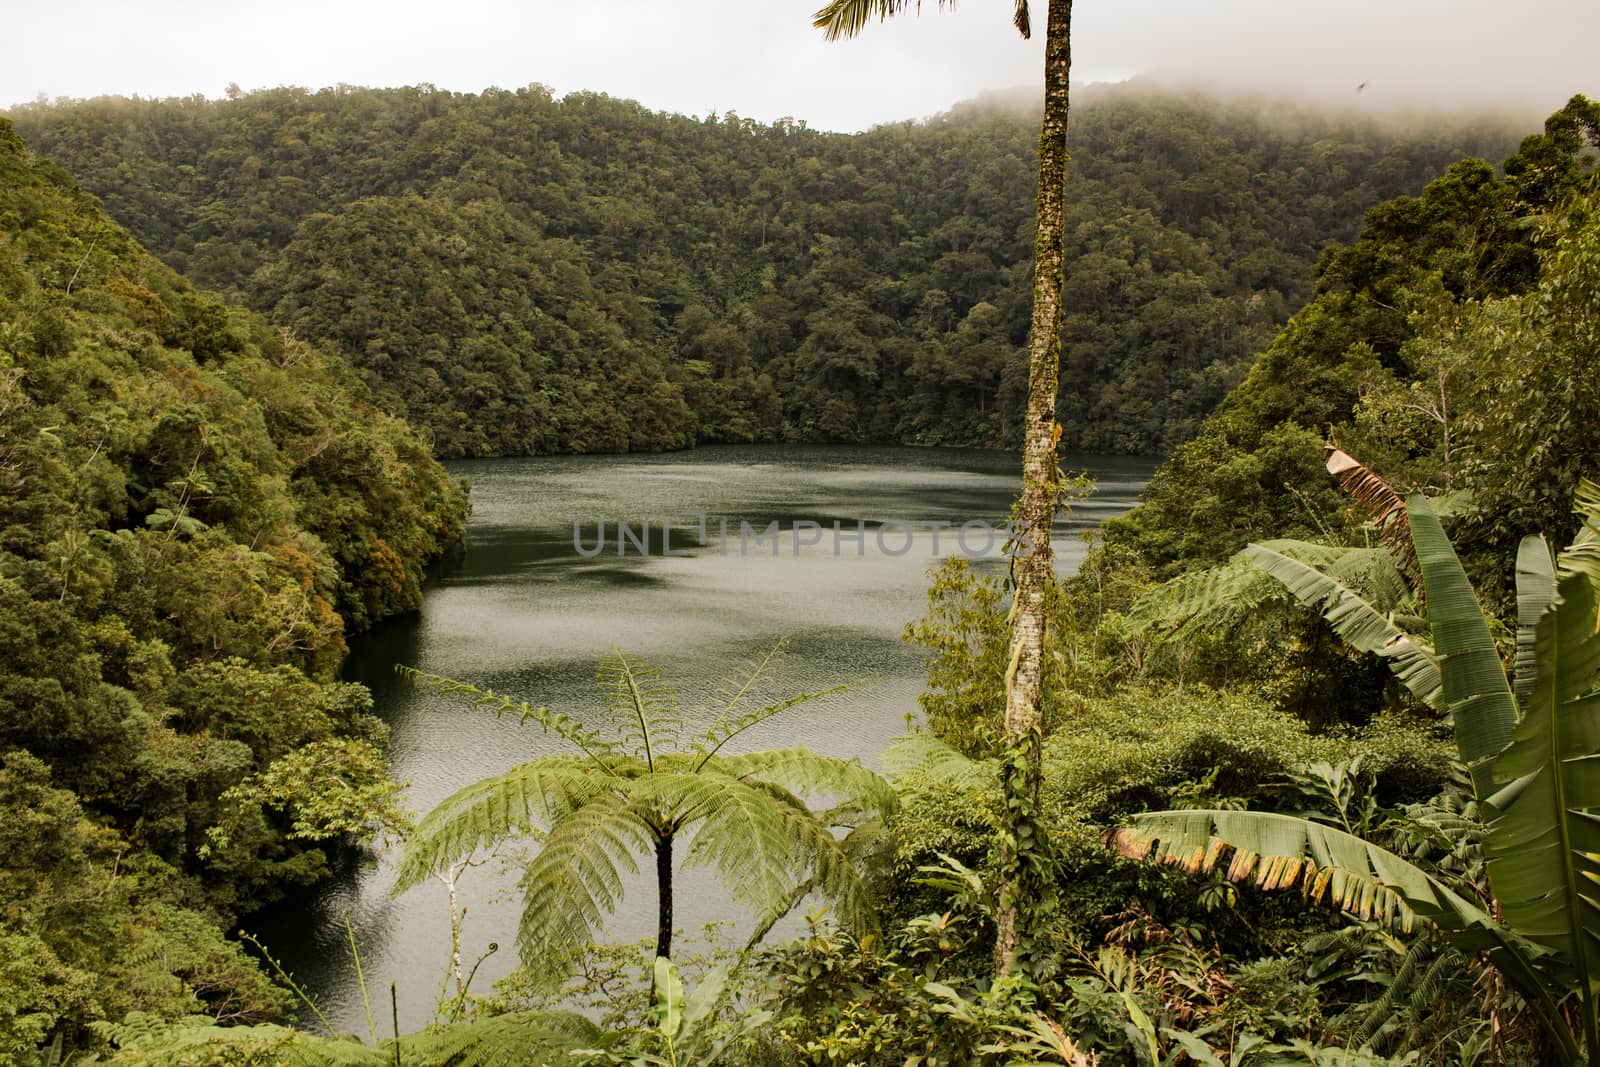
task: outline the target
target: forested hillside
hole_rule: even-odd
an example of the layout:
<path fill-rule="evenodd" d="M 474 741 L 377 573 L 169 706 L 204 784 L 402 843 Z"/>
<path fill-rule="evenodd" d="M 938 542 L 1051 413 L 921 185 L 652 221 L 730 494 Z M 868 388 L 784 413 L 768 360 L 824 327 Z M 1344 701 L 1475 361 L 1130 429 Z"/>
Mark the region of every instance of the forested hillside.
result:
<path fill-rule="evenodd" d="M 195 288 L 146 252 L 56 165 L 34 158 L 0 118 L 0 853 L 0 1061 L 95 1019 L 119 1020 L 130 1010 L 248 1020 L 277 1015 L 285 1002 L 236 943 L 221 937 L 238 915 L 327 873 L 329 861 L 315 839 L 359 834 L 362 811 L 388 796 L 381 748 L 385 735 L 365 689 L 335 680 L 347 634 L 419 604 L 423 567 L 463 534 L 465 496 L 405 425 L 377 410 L 342 362 Z"/>
<path fill-rule="evenodd" d="M 1205 422 L 1197 438 L 1177 449 L 1149 486 L 1144 506 L 1108 527 L 1108 537 L 1165 575 L 1221 562 L 1253 538 L 1352 536 L 1364 518 L 1323 472 L 1323 442 L 1334 441 L 1406 490 L 1467 491 L 1472 499 L 1467 530 L 1472 544 L 1498 564 L 1523 535 L 1546 532 L 1562 543 L 1576 528 L 1571 506 L 1577 480 L 1600 454 L 1600 380 L 1586 362 L 1594 357 L 1593 317 L 1597 303 L 1591 197 L 1596 150 L 1600 148 L 1600 103 L 1577 95 L 1497 169 L 1482 159 L 1458 160 L 1412 195 L 1399 197 L 1368 212 L 1358 241 L 1326 251 L 1314 270 L 1315 294 L 1262 353 L 1247 377 Z"/>
<path fill-rule="evenodd" d="M 596 94 L 554 98 L 540 87 L 466 95 L 423 88 L 272 90 L 220 101 L 100 99 L 17 108 L 13 118 L 38 151 L 68 167 L 151 251 L 198 283 L 231 293 L 301 338 L 344 353 L 387 410 L 427 425 L 440 456 L 673 448 L 713 441 L 820 440 L 1015 445 L 1021 428 L 1037 114 L 981 101 L 927 122 L 895 124 L 853 136 L 819 133 L 799 122 L 668 115 Z M 1068 447 L 1102 451 L 1161 452 L 1188 438 L 1310 291 L 1308 270 L 1328 240 L 1353 238 L 1362 211 L 1421 185 L 1462 155 L 1502 156 L 1515 142 L 1506 130 L 1440 126 L 1425 135 L 1402 134 L 1374 121 L 1119 86 L 1082 90 L 1073 108 L 1062 414 Z"/>

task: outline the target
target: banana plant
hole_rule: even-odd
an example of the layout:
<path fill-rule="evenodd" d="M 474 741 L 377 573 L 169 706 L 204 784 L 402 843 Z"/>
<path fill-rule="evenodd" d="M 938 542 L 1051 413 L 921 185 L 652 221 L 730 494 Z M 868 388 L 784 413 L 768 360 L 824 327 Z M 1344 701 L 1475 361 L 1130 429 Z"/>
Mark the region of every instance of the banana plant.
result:
<path fill-rule="evenodd" d="M 1431 650 L 1409 636 L 1382 638 L 1383 626 L 1352 605 L 1348 591 L 1267 558 L 1264 563 L 1303 601 L 1317 606 L 1346 639 L 1385 655 L 1399 679 L 1453 719 L 1458 752 L 1469 773 L 1486 831 L 1483 845 L 1493 904 L 1481 908 L 1417 865 L 1360 838 L 1304 819 L 1266 812 L 1172 811 L 1142 814 L 1109 836 L 1123 854 L 1208 872 L 1226 857 L 1228 876 L 1270 888 L 1297 888 L 1365 917 L 1391 917 L 1405 925 L 1421 915 L 1462 951 L 1484 951 L 1534 1010 L 1562 1064 L 1581 1064 L 1600 1054 L 1600 682 L 1600 489 L 1585 481 L 1576 498 L 1585 523 L 1575 543 L 1556 560 L 1542 537 L 1530 536 L 1520 546 L 1517 563 L 1519 629 L 1513 675 L 1508 678 L 1476 595 L 1431 505 L 1420 493 L 1405 499 L 1405 515 L 1425 589 Z"/>

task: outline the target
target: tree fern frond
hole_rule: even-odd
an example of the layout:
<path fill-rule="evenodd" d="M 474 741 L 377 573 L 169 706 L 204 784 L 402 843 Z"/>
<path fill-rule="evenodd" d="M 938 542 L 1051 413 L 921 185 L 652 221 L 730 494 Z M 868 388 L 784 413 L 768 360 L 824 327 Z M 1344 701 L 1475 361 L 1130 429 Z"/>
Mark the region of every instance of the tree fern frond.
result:
<path fill-rule="evenodd" d="M 623 781 L 615 772 L 560 756 L 546 756 L 469 785 L 442 801 L 422 820 L 402 851 L 396 892 L 424 881 L 433 869 L 441 869 L 499 841 L 526 833 L 530 828 L 551 825 L 577 811 Z M 622 771 L 641 769 L 631 761 L 616 768 Z"/>
<path fill-rule="evenodd" d="M 719 758 L 709 766 L 720 772 L 739 779 L 755 778 L 784 785 L 794 792 L 807 795 L 829 794 L 849 797 L 858 806 L 869 807 L 877 814 L 886 815 L 893 811 L 896 802 L 893 789 L 884 779 L 856 759 L 845 759 L 813 753 L 804 745 Z"/>
<path fill-rule="evenodd" d="M 463 684 L 410 672 L 442 688 L 561 729 L 590 755 L 543 757 L 459 791 L 423 820 L 402 857 L 401 888 L 415 884 L 442 866 L 471 857 L 477 849 L 537 827 L 546 830 L 541 849 L 526 866 L 522 883 L 525 904 L 517 941 L 525 963 L 557 980 L 619 902 L 623 872 L 638 872 L 638 852 L 662 854 L 662 844 L 683 842 L 682 863 L 710 867 L 767 925 L 788 908 L 797 891 L 826 893 L 852 924 L 869 920 L 858 876 L 834 828 L 875 824 L 894 807 L 894 795 L 887 783 L 857 761 L 816 755 L 803 747 L 722 757 L 717 749 L 748 728 L 824 693 L 800 694 L 733 718 L 781 652 L 783 642 L 728 681 L 719 693 L 719 720 L 690 751 L 673 751 L 683 721 L 676 693 L 655 668 L 613 649 L 596 676 L 622 741 L 608 741 L 543 709 L 531 710 Z M 658 871 L 663 931 L 670 927 L 671 881 Z M 833 805 L 819 813 L 811 810 L 805 795 L 819 795 Z M 670 954 L 670 937 L 661 935 L 657 951 Z"/>
<path fill-rule="evenodd" d="M 886 768 L 897 777 L 915 773 L 922 773 L 963 785 L 984 785 L 998 782 L 998 771 L 994 762 L 975 760 L 931 734 L 919 733 L 896 738 L 880 758 Z"/>
<path fill-rule="evenodd" d="M 1324 572 L 1342 583 L 1384 613 L 1414 613 L 1418 607 L 1412 587 L 1391 553 L 1382 548 L 1344 548 L 1321 566 Z M 1294 546 L 1301 543 L 1290 541 L 1267 541 L 1261 543 L 1266 547 L 1283 551 L 1289 556 L 1298 558 L 1293 548 L 1282 550 L 1279 545 Z"/>
<path fill-rule="evenodd" d="M 875 929 L 876 915 L 859 872 L 864 857 L 882 842 L 885 833 L 882 822 L 874 821 L 853 830 L 842 839 L 836 838 L 827 825 L 818 820 L 805 817 L 802 809 L 791 813 L 791 833 L 797 845 L 797 869 L 804 875 L 789 891 L 758 916 L 757 926 L 746 944 L 747 949 L 758 943 L 775 924 L 813 893 L 820 894 L 830 901 L 834 913 L 845 928 L 859 934 Z"/>
<path fill-rule="evenodd" d="M 772 803 L 771 794 L 731 777 L 707 771 L 693 777 L 696 785 L 708 790 L 696 803 L 696 820 L 684 858 L 685 866 L 709 866 L 732 891 L 735 899 L 761 913 L 783 899 L 792 885 L 797 862 L 795 843 L 790 834 L 805 820 L 796 820 L 792 806 Z"/>
<path fill-rule="evenodd" d="M 137 1062 L 152 1067 L 184 1067 L 196 1063 L 270 1063 L 287 1067 L 380 1067 L 393 1061 L 387 1052 L 366 1046 L 352 1037 L 321 1037 L 278 1025 L 219 1026 L 208 1016 L 195 1016 L 172 1022 L 134 1011 L 121 1023 L 94 1022 L 89 1025 Z"/>
<path fill-rule="evenodd" d="M 528 865 L 521 882 L 525 902 L 517 939 L 525 960 L 547 959 L 549 972 L 557 978 L 574 951 L 591 941 L 605 917 L 613 913 L 622 893 L 622 872 L 638 873 L 635 852 L 653 850 L 654 839 L 645 817 L 633 799 L 612 793 L 600 795 L 559 822 L 547 836 L 539 852 Z"/>
<path fill-rule="evenodd" d="M 474 707 L 493 711 L 498 718 L 510 713 L 517 715 L 521 723 L 536 722 L 548 733 L 555 733 L 571 743 L 602 765 L 607 765 L 624 754 L 617 744 L 579 721 L 545 707 L 537 707 L 458 680 L 417 670 L 403 665 L 396 665 L 396 671 L 422 688 L 448 696 L 462 696 L 471 701 Z"/>
<path fill-rule="evenodd" d="M 862 679 L 852 682 L 842 683 L 822 690 L 799 693 L 768 704 L 731 721 L 724 722 L 715 727 L 696 743 L 695 750 L 703 754 L 702 764 L 717 754 L 725 744 L 753 727 L 797 706 L 830 696 L 846 692 L 864 683 Z"/>
<path fill-rule="evenodd" d="M 1280 584 L 1236 556 L 1221 566 L 1190 572 L 1148 590 L 1133 603 L 1126 615 L 1126 621 L 1134 633 L 1153 632 L 1179 636 L 1198 629 L 1225 629 L 1258 615 L 1269 605 L 1291 603 Z"/>
<path fill-rule="evenodd" d="M 495 1015 L 433 1028 L 400 1039 L 403 1062 L 454 1067 L 506 1067 L 564 1062 L 568 1052 L 597 1045 L 603 1038 L 603 1032 L 591 1021 L 576 1013 L 531 1011 Z M 385 1062 L 393 1062 L 385 1052 Z"/>
<path fill-rule="evenodd" d="M 656 754 L 676 747 L 682 723 L 681 708 L 676 690 L 665 680 L 658 669 L 613 647 L 597 669 L 597 686 L 622 744 L 641 751 L 646 763 L 654 770 Z"/>
<path fill-rule="evenodd" d="M 767 678 L 781 663 L 786 653 L 789 641 L 786 637 L 778 640 L 762 654 L 747 661 L 738 669 L 730 673 L 719 681 L 712 694 L 714 706 L 708 710 L 712 712 L 713 725 L 711 730 L 715 731 Z"/>
<path fill-rule="evenodd" d="M 1370 518 L 1381 539 L 1392 551 L 1414 587 L 1418 584 L 1420 573 L 1415 547 L 1412 540 L 1405 500 L 1374 472 L 1343 451 L 1329 444 L 1326 448 L 1326 468 L 1339 482 L 1341 487 Z"/>

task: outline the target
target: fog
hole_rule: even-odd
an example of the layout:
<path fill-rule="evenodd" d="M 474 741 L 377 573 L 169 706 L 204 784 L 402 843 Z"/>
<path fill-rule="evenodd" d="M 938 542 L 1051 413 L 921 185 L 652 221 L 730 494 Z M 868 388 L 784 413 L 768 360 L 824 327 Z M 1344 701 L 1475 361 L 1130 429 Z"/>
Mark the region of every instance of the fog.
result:
<path fill-rule="evenodd" d="M 1039 84 L 1043 43 L 1021 41 L 1010 24 L 1011 0 L 965 0 L 953 9 L 934 0 L 865 31 L 858 40 L 829 45 L 809 23 L 820 0 L 457 0 L 447 5 L 419 0 L 142 0 L 60 0 L 7 12 L 8 60 L 0 68 L 0 107 L 45 97 L 222 95 L 227 87 L 433 84 L 462 91 L 543 83 L 562 93 L 592 89 L 686 115 L 731 111 L 765 121 L 789 115 L 820 129 L 851 130 L 940 112 L 983 92 Z M 1478 0 L 1347 0 L 1340 4 L 1261 0 L 1077 0 L 1074 16 L 1074 79 L 1087 84 L 1144 75 L 1222 89 L 1245 89 L 1378 113 L 1493 109 L 1521 117 L 1548 114 L 1577 91 L 1600 94 L 1595 42 L 1600 41 L 1600 4 L 1589 0 L 1527 0 L 1515 6 Z M 1035 0 L 1035 27 L 1044 25 L 1043 0 Z"/>

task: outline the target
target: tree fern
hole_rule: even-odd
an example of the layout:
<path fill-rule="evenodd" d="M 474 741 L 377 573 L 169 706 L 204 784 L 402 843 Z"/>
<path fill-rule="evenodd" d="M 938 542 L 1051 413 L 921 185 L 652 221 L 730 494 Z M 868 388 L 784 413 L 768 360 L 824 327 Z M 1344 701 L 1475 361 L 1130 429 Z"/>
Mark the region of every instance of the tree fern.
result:
<path fill-rule="evenodd" d="M 834 834 L 879 820 L 893 805 L 892 790 L 858 761 L 817 755 L 802 747 L 726 756 L 719 749 L 748 728 L 825 694 L 811 692 L 769 701 L 751 710 L 782 652 L 781 644 L 723 681 L 710 701 L 711 724 L 680 749 L 686 724 L 679 695 L 655 667 L 613 649 L 597 671 L 597 683 L 616 736 L 605 736 L 569 717 L 447 679 L 410 672 L 419 682 L 446 695 L 459 696 L 498 714 L 514 713 L 570 741 L 578 753 L 540 757 L 458 791 L 423 819 L 402 856 L 400 889 L 416 884 L 437 868 L 509 838 L 542 833 L 542 844 L 524 871 L 521 886 L 525 903 L 517 941 L 526 960 L 540 960 L 552 977 L 582 944 L 591 941 L 621 901 L 624 876 L 639 871 L 638 854 L 653 853 L 657 863 L 660 917 L 657 955 L 670 956 L 673 862 L 708 868 L 757 916 L 758 936 L 808 892 L 826 897 L 849 924 L 868 923 L 871 917 L 851 854 Z M 809 805 L 822 797 L 832 805 L 815 810 Z"/>

